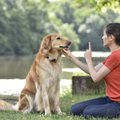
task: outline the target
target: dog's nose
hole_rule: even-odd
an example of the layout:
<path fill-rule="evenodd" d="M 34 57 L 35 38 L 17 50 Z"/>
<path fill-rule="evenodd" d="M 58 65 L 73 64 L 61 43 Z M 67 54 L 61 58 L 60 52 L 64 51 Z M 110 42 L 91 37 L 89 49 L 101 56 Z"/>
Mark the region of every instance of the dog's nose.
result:
<path fill-rule="evenodd" d="M 70 46 L 71 45 L 71 41 L 68 41 L 67 45 Z"/>

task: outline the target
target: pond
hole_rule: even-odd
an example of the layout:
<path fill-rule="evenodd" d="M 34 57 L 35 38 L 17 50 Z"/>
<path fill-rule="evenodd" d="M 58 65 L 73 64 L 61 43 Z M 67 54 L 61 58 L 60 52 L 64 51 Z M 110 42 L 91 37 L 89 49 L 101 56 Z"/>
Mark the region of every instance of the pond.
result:
<path fill-rule="evenodd" d="M 18 78 L 22 79 L 25 78 L 30 68 L 30 66 L 31 66 L 34 59 L 34 56 L 0 56 L 0 79 L 7 79 Z M 73 63 L 64 57 L 62 59 L 62 64 L 63 68 L 72 68 L 76 67 Z M 67 78 L 70 77 L 68 78 L 72 77 L 68 75 L 72 75 L 69 73 L 67 74 L 66 72 L 67 76 Z M 64 76 L 64 79 L 66 75 L 64 74 L 61 75 L 63 76 L 62 79 Z"/>
<path fill-rule="evenodd" d="M 24 79 L 26 76 L 34 59 L 35 56 L 0 56 L 0 79 L 12 79 L 17 78 Z M 61 77 L 63 79 L 71 79 L 72 76 L 74 72 L 80 72 L 81 70 L 74 64 L 69 60 L 67 58 L 63 57 L 62 56 L 62 61 L 63 71 Z M 93 61 L 94 59 L 95 63 L 99 63 L 100 62 L 105 58 L 101 57 L 97 57 L 95 58 L 94 56 Z M 81 58 L 80 56 L 80 60 L 84 61 L 83 55 Z"/>

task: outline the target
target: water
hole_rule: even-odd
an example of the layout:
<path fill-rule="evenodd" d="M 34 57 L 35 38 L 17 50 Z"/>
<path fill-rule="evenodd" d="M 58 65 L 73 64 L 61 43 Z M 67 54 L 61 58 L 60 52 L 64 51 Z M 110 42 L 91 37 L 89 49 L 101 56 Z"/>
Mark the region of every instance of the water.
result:
<path fill-rule="evenodd" d="M 8 79 L 13 78 L 25 78 L 26 75 L 28 70 L 29 69 L 31 64 L 32 64 L 32 61 L 34 57 L 32 56 L 23 56 L 25 57 L 21 56 L 23 57 L 9 56 L 0 56 L 0 67 L 1 65 L 0 70 L 0 78 L 4 78 Z"/>
<path fill-rule="evenodd" d="M 0 79 L 0 95 L 7 95 L 18 96 L 21 91 L 22 90 L 25 83 L 25 79 L 8 79 L 10 80 L 6 79 Z M 63 79 L 60 81 L 60 92 L 61 94 L 65 94 L 65 91 L 71 90 L 72 81 L 71 80 L 67 80 Z"/>
<path fill-rule="evenodd" d="M 24 79 L 26 76 L 34 59 L 34 56 L 16 56 L 18 57 L 14 56 L 0 56 L 0 79 L 10 79 L 14 78 L 12 79 L 17 78 Z M 75 68 L 75 65 L 68 60 L 69 59 L 63 58 L 62 57 L 62 61 L 63 65 L 62 63 L 63 68 Z M 63 77 L 61 78 L 70 78 L 71 76 L 70 72 L 67 73 L 66 71 L 65 72 L 64 71 L 62 75 Z"/>
<path fill-rule="evenodd" d="M 34 59 L 35 56 L 0 56 L 0 79 L 12 79 L 17 78 L 24 79 L 26 76 Z M 63 57 L 62 56 L 62 61 L 63 71 L 61 77 L 63 79 L 71 79 L 72 75 L 75 73 L 80 72 L 84 72 L 82 71 L 74 64 L 69 60 L 67 58 Z M 105 52 L 104 54 L 102 53 L 96 53 L 92 55 L 96 57 L 93 58 L 93 60 L 96 64 L 102 61 L 103 61 L 103 59 L 107 56 L 105 56 Z M 84 57 L 84 53 L 75 53 L 77 57 L 81 58 L 79 59 L 85 62 Z M 81 56 L 77 56 L 77 55 L 81 55 Z M 103 54 L 104 56 L 102 56 Z"/>

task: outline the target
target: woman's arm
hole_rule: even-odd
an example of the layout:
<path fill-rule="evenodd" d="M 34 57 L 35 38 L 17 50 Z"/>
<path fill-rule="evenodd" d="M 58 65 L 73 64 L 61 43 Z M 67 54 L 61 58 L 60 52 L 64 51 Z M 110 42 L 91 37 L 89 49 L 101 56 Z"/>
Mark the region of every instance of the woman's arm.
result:
<path fill-rule="evenodd" d="M 77 66 L 85 72 L 89 74 L 89 72 L 88 65 L 82 62 L 77 58 L 73 55 L 69 49 L 66 50 L 65 48 L 63 51 L 63 54 Z"/>
<path fill-rule="evenodd" d="M 67 49 L 64 49 L 63 52 L 64 55 L 75 64 L 77 65 L 75 66 L 77 66 L 85 72 L 89 74 L 89 70 L 88 65 L 82 62 L 77 58 L 73 55 L 69 49 L 65 50 Z M 96 64 L 95 68 L 97 71 L 104 65 L 101 63 L 97 65 Z"/>
<path fill-rule="evenodd" d="M 97 82 L 103 79 L 110 71 L 110 69 L 106 67 L 106 66 L 102 64 L 101 67 L 100 65 L 98 70 L 96 69 L 95 68 L 93 65 L 92 58 L 91 44 L 89 42 L 89 49 L 86 51 L 85 56 L 86 61 L 88 65 L 89 71 L 90 74 L 94 82 Z M 97 66 L 95 67 L 97 68 Z"/>

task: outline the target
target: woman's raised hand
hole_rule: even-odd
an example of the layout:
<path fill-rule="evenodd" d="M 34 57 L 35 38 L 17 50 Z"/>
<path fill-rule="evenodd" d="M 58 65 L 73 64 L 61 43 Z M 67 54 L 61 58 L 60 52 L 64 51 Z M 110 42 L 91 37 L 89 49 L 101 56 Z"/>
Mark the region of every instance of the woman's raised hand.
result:
<path fill-rule="evenodd" d="M 87 60 L 88 58 L 88 60 L 92 58 L 92 51 L 91 46 L 91 42 L 88 42 L 88 49 L 86 51 L 84 55 Z"/>

